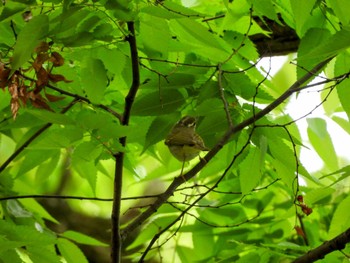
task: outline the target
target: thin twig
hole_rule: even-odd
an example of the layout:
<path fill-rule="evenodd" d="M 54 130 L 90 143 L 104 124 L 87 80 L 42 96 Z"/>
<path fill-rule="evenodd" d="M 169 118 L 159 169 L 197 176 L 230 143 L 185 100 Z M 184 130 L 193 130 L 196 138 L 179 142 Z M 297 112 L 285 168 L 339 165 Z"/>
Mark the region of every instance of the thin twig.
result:
<path fill-rule="evenodd" d="M 229 126 L 229 128 L 233 128 L 233 124 L 229 110 L 229 105 L 225 97 L 224 90 L 222 83 L 222 78 L 223 72 L 222 74 L 221 64 L 218 64 L 218 82 L 219 92 L 222 102 L 223 100 L 224 109 Z"/>
<path fill-rule="evenodd" d="M 102 201 L 106 201 L 108 202 L 113 201 L 113 198 L 109 198 L 89 197 L 80 196 L 60 195 L 45 195 L 33 194 L 31 195 L 24 195 L 12 196 L 2 197 L 1 196 L 0 201 L 10 200 L 23 199 L 40 198 L 47 199 L 72 199 L 83 200 Z M 121 198 L 122 201 L 131 200 L 148 199 L 152 198 L 156 198 L 160 195 L 146 195 L 142 196 L 135 196 L 125 197 Z"/>

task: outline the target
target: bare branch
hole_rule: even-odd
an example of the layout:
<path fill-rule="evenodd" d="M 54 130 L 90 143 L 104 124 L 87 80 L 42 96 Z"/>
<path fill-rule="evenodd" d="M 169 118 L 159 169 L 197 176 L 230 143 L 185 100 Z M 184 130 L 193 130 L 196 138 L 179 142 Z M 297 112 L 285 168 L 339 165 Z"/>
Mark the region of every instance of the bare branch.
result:
<path fill-rule="evenodd" d="M 320 259 L 322 259 L 328 254 L 332 252 L 337 250 L 341 250 L 345 248 L 346 244 L 350 242 L 350 228 L 347 229 L 347 230 L 329 241 L 324 242 L 323 244 L 316 248 L 307 252 L 307 253 L 293 261 L 293 263 L 307 263 L 314 262 Z"/>

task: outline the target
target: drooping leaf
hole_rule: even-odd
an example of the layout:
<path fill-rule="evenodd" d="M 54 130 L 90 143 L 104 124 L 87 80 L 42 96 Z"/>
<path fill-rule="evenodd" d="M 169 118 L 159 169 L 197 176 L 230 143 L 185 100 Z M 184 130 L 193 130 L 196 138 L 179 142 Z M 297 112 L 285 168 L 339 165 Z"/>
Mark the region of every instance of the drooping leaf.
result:
<path fill-rule="evenodd" d="M 98 246 L 106 246 L 108 245 L 104 243 L 99 241 L 96 239 L 81 233 L 74 231 L 66 231 L 61 235 L 65 237 L 81 244 L 93 245 Z"/>
<path fill-rule="evenodd" d="M 331 239 L 338 235 L 344 231 L 346 231 L 350 226 L 350 208 L 349 210 L 350 202 L 350 196 L 348 196 L 340 202 L 337 207 L 333 215 L 330 226 L 328 234 L 328 238 Z"/>
<path fill-rule="evenodd" d="M 261 155 L 263 154 L 259 148 L 254 147 L 250 149 L 249 153 L 245 159 L 240 163 L 240 180 L 242 193 L 243 195 L 248 193 L 254 189 L 259 183 L 261 179 L 262 174 Z"/>
<path fill-rule="evenodd" d="M 94 103 L 100 103 L 103 97 L 107 84 L 107 80 L 106 71 L 104 65 L 101 60 L 98 59 L 86 58 L 84 62 L 83 67 L 81 73 L 81 78 L 84 90 L 86 90 L 89 99 Z"/>
<path fill-rule="evenodd" d="M 318 154 L 322 159 L 327 166 L 332 170 L 338 170 L 338 160 L 333 144 L 332 140 L 327 129 L 327 125 L 326 121 L 320 118 L 307 118 L 308 126 L 307 130 L 309 139 L 312 145 Z"/>
<path fill-rule="evenodd" d="M 58 113 L 48 111 L 40 110 L 35 110 L 27 109 L 26 111 L 30 114 L 36 117 L 41 120 L 45 121 L 48 123 L 62 124 L 66 125 L 70 125 L 74 124 L 74 122 L 71 118 L 66 115 Z"/>
<path fill-rule="evenodd" d="M 337 85 L 336 89 L 337 91 L 338 97 L 341 103 L 341 105 L 348 117 L 349 119 L 350 115 L 350 106 L 348 102 L 350 98 L 349 91 L 348 93 L 348 88 L 350 81 L 348 78 L 347 78 Z M 346 52 L 342 52 L 336 59 L 334 71 L 335 75 L 339 76 L 339 75 L 347 73 L 350 65 L 350 55 Z"/>
<path fill-rule="evenodd" d="M 308 25 L 307 21 L 308 21 L 310 17 L 310 13 L 311 13 L 314 7 L 316 0 L 305 1 L 301 0 L 292 0 L 294 1 L 290 1 L 294 16 L 296 26 L 296 30 L 299 36 L 302 36 L 307 30 L 309 25 Z"/>
<path fill-rule="evenodd" d="M 72 242 L 64 238 L 58 238 L 57 242 L 57 246 L 61 254 L 67 263 L 81 262 L 82 263 L 88 263 L 88 261 L 82 252 L 78 247 L 77 245 L 76 245 Z"/>
<path fill-rule="evenodd" d="M 45 15 L 39 15 L 30 20 L 26 25 L 19 34 L 17 41 L 14 47 L 14 52 L 11 63 L 11 73 L 12 73 L 19 68 L 23 66 L 23 64 L 27 62 L 33 53 L 35 48 L 43 38 L 45 38 L 48 32 L 49 26 L 49 18 Z"/>
<path fill-rule="evenodd" d="M 151 125 L 147 131 L 145 144 L 142 153 L 143 153 L 152 145 L 162 140 L 165 138 L 167 134 L 171 129 L 174 124 L 173 120 L 179 117 L 178 114 L 174 114 L 169 116 L 170 115 L 159 116 L 154 119 L 151 124 Z"/>

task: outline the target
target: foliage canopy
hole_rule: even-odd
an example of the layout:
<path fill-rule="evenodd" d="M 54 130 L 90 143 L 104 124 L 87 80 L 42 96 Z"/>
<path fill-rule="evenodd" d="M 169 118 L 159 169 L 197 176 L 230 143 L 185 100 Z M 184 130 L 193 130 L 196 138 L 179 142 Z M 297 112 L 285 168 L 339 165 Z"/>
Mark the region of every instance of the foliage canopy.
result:
<path fill-rule="evenodd" d="M 0 128 L 0 262 L 109 262 L 108 250 L 112 251 L 112 261 L 167 262 L 270 262 L 306 262 L 326 256 L 328 262 L 345 262 L 350 250 L 345 245 L 350 238 L 349 164 L 335 149 L 327 127 L 331 121 L 350 134 L 349 86 L 350 2 L 333 0 L 287 0 L 182 1 L 178 0 L 148 1 L 105 0 L 101 1 L 19 0 L 0 2 Z M 211 151 L 185 165 L 185 175 L 180 176 L 181 164 L 170 154 L 163 141 L 173 125 L 184 115 L 196 116 L 198 120 L 197 130 Z M 300 42 L 291 64 L 285 64 L 274 77 L 270 73 L 271 69 L 262 69 L 258 63 L 263 56 L 273 55 L 275 50 L 258 48 L 257 36 L 284 44 L 289 38 L 275 39 L 272 24 L 293 30 Z M 289 114 L 287 106 L 291 99 L 298 108 L 298 97 L 316 87 L 317 92 L 309 92 L 321 100 L 303 113 L 300 119 L 295 119 Z M 323 168 L 313 172 L 299 159 L 302 149 L 312 150 L 323 160 Z M 306 118 L 308 127 L 303 131 L 297 126 L 298 120 Z M 313 115 L 318 108 L 324 108 L 324 115 L 318 118 Z M 342 234 L 337 242 L 321 244 Z M 319 248 L 308 255 L 309 249 Z"/>

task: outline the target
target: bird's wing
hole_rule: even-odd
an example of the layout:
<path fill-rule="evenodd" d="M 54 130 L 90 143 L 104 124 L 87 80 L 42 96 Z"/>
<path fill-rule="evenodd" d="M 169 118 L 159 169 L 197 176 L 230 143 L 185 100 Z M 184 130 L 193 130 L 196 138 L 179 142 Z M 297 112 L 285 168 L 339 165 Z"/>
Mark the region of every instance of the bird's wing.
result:
<path fill-rule="evenodd" d="M 165 143 L 167 145 L 171 144 L 172 145 L 184 146 L 186 145 L 191 146 L 195 145 L 195 143 L 194 138 L 190 135 L 184 136 L 183 134 L 179 133 L 174 133 L 172 134 L 171 134 L 166 138 Z"/>

